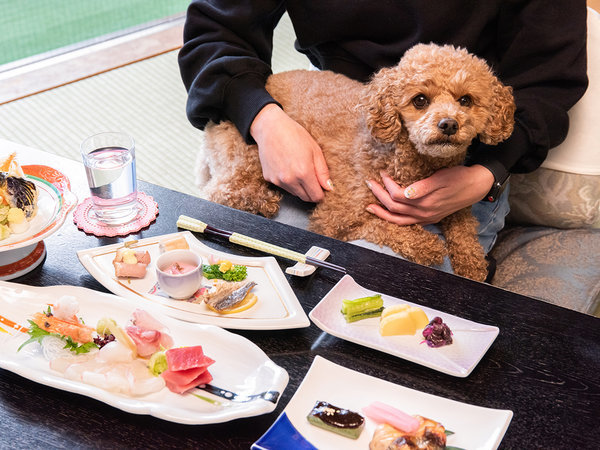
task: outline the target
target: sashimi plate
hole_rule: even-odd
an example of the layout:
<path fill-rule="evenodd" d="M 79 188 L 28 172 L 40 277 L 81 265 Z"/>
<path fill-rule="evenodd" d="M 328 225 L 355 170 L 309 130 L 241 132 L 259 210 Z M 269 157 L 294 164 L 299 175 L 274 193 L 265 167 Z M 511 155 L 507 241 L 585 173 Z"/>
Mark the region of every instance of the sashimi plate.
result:
<path fill-rule="evenodd" d="M 168 328 L 177 347 L 201 345 L 205 354 L 216 361 L 209 369 L 213 377 L 212 384 L 240 395 L 253 395 L 268 391 L 283 392 L 288 382 L 288 373 L 272 361 L 254 344 L 245 338 L 215 326 L 186 323 L 160 315 L 159 311 L 141 303 L 80 287 L 68 286 L 35 287 L 0 281 L 0 367 L 42 384 L 93 398 L 129 413 L 150 415 L 168 421 L 185 424 L 204 424 L 225 422 L 238 418 L 254 416 L 271 412 L 276 406 L 275 402 L 259 399 L 243 403 L 225 400 L 197 389 L 181 395 L 169 391 L 166 387 L 157 392 L 143 396 L 131 396 L 110 392 L 102 388 L 65 378 L 61 373 L 51 369 L 38 344 L 32 343 L 17 351 L 20 345 L 30 337 L 17 328 L 30 326 L 27 321 L 34 313 L 43 311 L 60 297 L 66 295 L 74 296 L 79 303 L 80 309 L 78 315 L 88 324 L 96 324 L 99 319 L 108 315 L 119 324 L 125 325 L 135 308 L 143 308 Z M 199 395 L 212 399 L 215 403 L 203 400 L 194 395 L 194 391 Z"/>
<path fill-rule="evenodd" d="M 430 308 L 390 296 L 381 293 L 385 307 L 401 303 L 421 308 L 430 320 L 439 315 L 453 333 L 453 344 L 433 349 L 425 343 L 420 330 L 414 336 L 381 336 L 379 332 L 379 317 L 366 319 L 351 323 L 347 323 L 340 311 L 343 299 L 354 299 L 377 294 L 357 284 L 352 277 L 346 275 L 333 287 L 309 314 L 310 319 L 321 329 L 334 336 L 390 354 L 450 375 L 460 377 L 467 377 L 479 362 L 498 335 L 499 329 L 494 326 L 480 324 Z"/>
<path fill-rule="evenodd" d="M 146 250 L 150 253 L 152 262 L 148 265 L 146 276 L 141 279 L 116 278 L 112 262 L 118 249 L 123 243 L 78 251 L 79 260 L 92 276 L 113 293 L 123 297 L 141 301 L 157 306 L 166 314 L 172 317 L 189 322 L 211 324 L 232 329 L 250 329 L 259 330 L 286 329 L 308 327 L 310 323 L 306 314 L 275 259 L 271 257 L 260 257 L 254 258 L 239 256 L 218 251 L 203 244 L 189 231 L 142 239 L 135 244 L 135 250 Z M 210 259 L 225 259 L 233 263 L 247 266 L 247 280 L 258 283 L 251 291 L 258 296 L 258 302 L 248 310 L 233 314 L 222 315 L 209 309 L 205 304 L 172 299 L 156 290 L 157 278 L 154 263 L 160 255 L 159 241 L 184 236 L 191 250 L 201 256 L 206 265 Z"/>
<path fill-rule="evenodd" d="M 272 450 L 280 448 L 317 448 L 321 450 L 354 449 L 368 449 L 377 424 L 368 418 L 358 439 L 354 440 L 317 427 L 309 423 L 306 418 L 317 401 L 324 401 L 341 408 L 346 408 L 365 416 L 361 409 L 376 401 L 391 405 L 410 415 L 420 415 L 439 422 L 448 430 L 453 432 L 447 437 L 447 445 L 464 449 L 497 449 L 509 425 L 513 415 L 512 411 L 487 408 L 464 403 L 422 392 L 357 372 L 316 356 L 303 381 L 280 416 L 269 430 L 252 446 L 253 450 Z"/>

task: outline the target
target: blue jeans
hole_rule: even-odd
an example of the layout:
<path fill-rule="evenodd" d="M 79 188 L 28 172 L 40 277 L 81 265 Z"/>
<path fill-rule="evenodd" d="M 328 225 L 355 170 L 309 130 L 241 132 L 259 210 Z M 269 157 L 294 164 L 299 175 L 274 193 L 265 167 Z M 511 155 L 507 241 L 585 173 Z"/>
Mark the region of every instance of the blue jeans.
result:
<path fill-rule="evenodd" d="M 491 250 L 496 241 L 498 233 L 504 227 L 505 219 L 510 209 L 508 200 L 509 192 L 509 184 L 496 202 L 481 201 L 473 205 L 472 212 L 479 222 L 478 237 L 486 255 Z M 274 220 L 304 229 L 308 228 L 308 215 L 312 209 L 307 208 L 307 204 L 292 196 L 286 194 L 283 199 L 280 210 Z M 350 243 L 394 256 L 401 257 L 388 247 L 381 247 L 365 240 L 357 240 Z M 452 273 L 450 261 L 447 256 L 441 266 L 436 266 L 437 269 Z M 441 229 L 435 224 L 425 226 L 428 231 L 439 235 L 443 239 Z"/>

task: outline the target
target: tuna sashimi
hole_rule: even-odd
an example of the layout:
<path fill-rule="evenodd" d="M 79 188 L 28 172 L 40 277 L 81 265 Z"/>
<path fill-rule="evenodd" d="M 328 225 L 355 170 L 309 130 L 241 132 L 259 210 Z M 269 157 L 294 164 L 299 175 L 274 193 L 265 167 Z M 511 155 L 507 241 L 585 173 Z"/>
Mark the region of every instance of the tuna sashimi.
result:
<path fill-rule="evenodd" d="M 197 367 L 183 370 L 175 371 L 168 369 L 161 374 L 165 380 L 165 381 L 180 385 L 188 384 L 196 379 L 196 378 L 207 370 L 208 366 L 214 363 L 215 361 L 205 356 L 205 362 L 201 365 Z"/>
<path fill-rule="evenodd" d="M 211 382 L 213 378 L 211 374 L 206 369 L 202 374 L 192 381 L 186 384 L 182 385 L 172 383 L 169 381 L 165 380 L 166 385 L 168 389 L 175 393 L 181 394 L 188 390 L 201 385 L 206 384 Z"/>
<path fill-rule="evenodd" d="M 202 366 L 206 357 L 203 352 L 202 346 L 198 346 L 182 347 L 169 349 L 165 353 L 169 370 L 176 371 L 184 370 L 197 367 Z"/>
<path fill-rule="evenodd" d="M 201 345 L 188 347 L 173 348 L 166 351 L 165 355 L 167 362 L 168 369 L 161 374 L 165 381 L 167 386 L 172 392 L 181 393 L 199 385 L 208 383 L 212 380 L 212 376 L 208 371 L 207 367 L 216 361 L 204 355 Z"/>

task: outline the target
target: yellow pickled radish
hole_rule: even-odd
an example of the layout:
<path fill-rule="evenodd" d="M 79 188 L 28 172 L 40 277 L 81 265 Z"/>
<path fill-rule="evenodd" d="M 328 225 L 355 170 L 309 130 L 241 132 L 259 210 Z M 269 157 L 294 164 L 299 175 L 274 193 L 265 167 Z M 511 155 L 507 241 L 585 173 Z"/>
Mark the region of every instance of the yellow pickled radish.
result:
<path fill-rule="evenodd" d="M 418 329 L 422 329 L 430 322 L 422 309 L 405 304 L 399 304 L 385 308 L 382 314 L 380 322 L 380 333 L 382 336 L 401 335 L 414 335 Z"/>

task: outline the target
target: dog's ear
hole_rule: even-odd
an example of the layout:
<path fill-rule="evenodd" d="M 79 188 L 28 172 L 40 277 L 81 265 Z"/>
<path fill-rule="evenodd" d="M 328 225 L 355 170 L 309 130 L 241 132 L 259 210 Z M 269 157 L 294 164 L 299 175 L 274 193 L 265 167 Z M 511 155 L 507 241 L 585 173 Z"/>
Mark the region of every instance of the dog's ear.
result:
<path fill-rule="evenodd" d="M 359 107 L 365 112 L 366 124 L 374 138 L 385 143 L 391 143 L 398 139 L 403 129 L 399 109 L 397 104 L 400 100 L 395 93 L 403 91 L 400 85 L 398 87 L 398 77 L 394 68 L 384 68 L 375 74 L 370 82 L 365 86 Z"/>
<path fill-rule="evenodd" d="M 492 88 L 492 112 L 483 131 L 479 136 L 482 143 L 494 145 L 507 139 L 512 133 L 514 125 L 514 115 L 516 108 L 512 92 L 512 88 L 504 85 L 497 79 L 495 79 Z"/>

